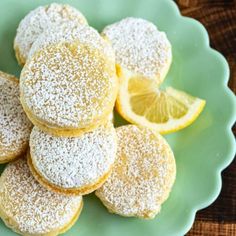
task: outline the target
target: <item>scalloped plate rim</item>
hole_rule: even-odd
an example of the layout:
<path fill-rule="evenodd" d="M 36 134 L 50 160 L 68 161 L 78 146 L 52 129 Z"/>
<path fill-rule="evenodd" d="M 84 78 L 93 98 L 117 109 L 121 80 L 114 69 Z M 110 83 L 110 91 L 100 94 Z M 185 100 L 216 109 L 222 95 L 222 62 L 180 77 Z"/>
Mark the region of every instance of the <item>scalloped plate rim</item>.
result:
<path fill-rule="evenodd" d="M 190 17 L 183 16 L 180 11 L 177 5 L 174 1 L 169 1 L 171 4 L 175 12 L 177 17 L 183 19 L 183 21 L 187 20 L 192 21 L 191 24 L 196 24 L 199 29 L 204 36 L 205 45 L 207 50 L 208 51 L 215 54 L 215 57 L 219 57 L 220 60 L 224 67 L 224 77 L 223 84 L 225 91 L 230 97 L 228 98 L 234 105 L 232 113 L 228 118 L 227 122 L 225 121 L 227 125 L 226 130 L 227 128 L 227 136 L 229 136 L 232 143 L 231 150 L 228 151 L 228 155 L 224 158 L 224 162 L 223 162 L 217 166 L 219 168 L 215 169 L 216 176 L 216 180 L 217 184 L 214 190 L 214 193 L 208 193 L 212 195 L 207 198 L 203 201 L 199 201 L 199 203 L 193 205 L 191 210 L 188 222 L 186 224 L 183 228 L 181 234 L 184 235 L 190 230 L 194 222 L 197 211 L 205 208 L 212 204 L 218 197 L 222 188 L 222 171 L 228 167 L 234 159 L 234 156 L 236 151 L 236 147 L 235 143 L 233 144 L 234 140 L 234 136 L 232 130 L 231 130 L 235 122 L 236 118 L 236 101 L 233 97 L 234 95 L 230 88 L 227 85 L 229 81 L 230 77 L 230 71 L 228 63 L 224 56 L 218 51 L 210 46 L 210 41 L 208 33 L 206 29 L 202 23 L 197 20 Z"/>

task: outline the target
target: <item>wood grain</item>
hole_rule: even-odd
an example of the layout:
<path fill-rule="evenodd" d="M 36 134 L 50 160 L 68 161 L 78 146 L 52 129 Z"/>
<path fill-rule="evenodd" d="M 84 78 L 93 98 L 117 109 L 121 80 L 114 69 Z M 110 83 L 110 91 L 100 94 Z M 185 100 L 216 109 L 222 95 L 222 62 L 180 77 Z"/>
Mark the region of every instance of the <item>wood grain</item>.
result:
<path fill-rule="evenodd" d="M 211 46 L 222 53 L 229 62 L 231 75 L 230 77 L 229 86 L 235 94 L 236 92 L 236 0 L 229 0 L 225 1 L 217 0 L 176 0 L 177 3 L 183 15 L 192 17 L 200 21 L 206 28 L 209 34 Z M 217 200 L 212 205 L 205 209 L 200 211 L 197 213 L 195 222 L 191 230 L 187 235 L 190 236 L 236 236 L 236 158 L 231 165 L 224 171 L 222 176 L 223 180 L 223 185 L 221 193 Z M 236 127 L 234 127 L 234 134 L 236 134 Z"/>

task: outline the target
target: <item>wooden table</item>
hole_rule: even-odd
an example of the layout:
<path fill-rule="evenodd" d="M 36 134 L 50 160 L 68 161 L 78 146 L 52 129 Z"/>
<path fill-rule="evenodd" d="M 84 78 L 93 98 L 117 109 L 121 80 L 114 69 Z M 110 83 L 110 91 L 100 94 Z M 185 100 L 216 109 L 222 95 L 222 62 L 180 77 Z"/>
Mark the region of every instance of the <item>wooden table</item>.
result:
<path fill-rule="evenodd" d="M 177 3 L 183 15 L 192 17 L 200 21 L 206 28 L 209 34 L 211 46 L 222 53 L 227 59 L 229 63 L 231 72 L 229 86 L 236 94 L 236 0 L 176 0 Z M 187 235 L 190 236 L 236 236 L 236 158 L 231 165 L 223 172 L 223 187 L 220 195 L 216 201 L 212 205 L 205 209 L 200 211 L 197 213 L 195 222 L 191 230 Z M 236 127 L 234 127 L 234 134 L 236 134 Z"/>

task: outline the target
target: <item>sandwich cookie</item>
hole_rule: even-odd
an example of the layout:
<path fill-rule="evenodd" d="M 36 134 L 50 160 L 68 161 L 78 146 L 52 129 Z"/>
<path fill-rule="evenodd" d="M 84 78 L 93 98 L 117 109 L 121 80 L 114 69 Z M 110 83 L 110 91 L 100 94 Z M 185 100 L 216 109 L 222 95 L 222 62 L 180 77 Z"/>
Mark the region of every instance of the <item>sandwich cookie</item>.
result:
<path fill-rule="evenodd" d="M 156 214 L 160 211 L 162 203 L 168 198 L 170 192 L 175 179 L 176 171 L 175 159 L 170 147 L 164 139 L 159 134 L 155 134 L 146 128 L 139 127 L 134 125 L 127 125 L 116 129 L 117 133 L 118 143 L 117 157 L 110 176 L 101 188 L 98 189 L 95 193 L 110 212 L 129 217 L 131 216 L 148 219 L 154 218 Z"/>
<path fill-rule="evenodd" d="M 51 192 L 40 185 L 31 174 L 25 159 L 20 159 L 9 164 L 8 165 L 2 174 L 0 180 L 0 215 L 5 224 L 18 234 L 30 236 L 54 236 L 66 232 L 76 221 L 82 209 L 82 196 L 67 196 Z"/>
<path fill-rule="evenodd" d="M 19 100 L 19 80 L 13 76 L 0 71 L 0 163 L 5 163 L 10 161 L 22 155 L 26 150 L 28 146 L 28 142 L 32 126 L 31 122 L 28 119 L 24 112 Z"/>
<path fill-rule="evenodd" d="M 58 27 L 64 24 L 69 29 L 76 24 L 76 25 L 80 25 L 87 24 L 87 22 L 84 16 L 78 10 L 71 6 L 61 4 L 53 3 L 46 6 L 41 6 L 33 10 L 25 16 L 19 24 L 14 42 L 14 47 L 16 55 L 17 60 L 20 65 L 24 65 L 28 57 L 29 52 L 33 43 L 43 32 L 49 28 L 54 27 Z"/>
<path fill-rule="evenodd" d="M 110 41 L 115 51 L 116 57 L 116 61 L 118 70 L 117 72 L 120 78 L 123 79 L 133 77 L 139 77 L 143 78 L 154 79 L 158 85 L 163 81 L 169 69 L 172 59 L 171 45 L 164 32 L 160 32 L 154 24 L 146 20 L 138 18 L 129 17 L 122 20 L 118 22 L 108 26 L 104 28 L 102 35 Z"/>
<path fill-rule="evenodd" d="M 56 137 L 48 134 L 35 127 L 33 129 L 30 138 L 30 154 L 28 154 L 28 163 L 31 171 L 35 178 L 45 187 L 55 192 L 60 192 L 66 194 L 75 194 L 82 195 L 90 193 L 102 185 L 108 177 L 116 157 L 117 142 L 116 137 L 116 133 L 112 123 L 110 121 L 95 130 L 84 134 L 79 137 Z"/>
<path fill-rule="evenodd" d="M 35 53 L 32 58 L 28 60 L 22 71 L 20 79 L 21 99 L 21 103 L 31 122 L 46 132 L 59 136 L 76 136 L 88 131 L 96 128 L 106 120 L 113 109 L 118 89 L 118 78 L 117 80 L 114 61 L 100 50 L 96 49 L 89 44 L 84 44 L 77 41 L 71 43 L 64 43 L 52 44 Z"/>
<path fill-rule="evenodd" d="M 111 46 L 110 42 L 106 40 L 102 37 L 100 35 L 95 29 L 87 25 L 83 25 L 73 24 L 72 26 L 72 22 L 68 28 L 68 24 L 63 24 L 56 27 L 51 27 L 45 30 L 35 41 L 32 46 L 30 50 L 28 58 L 31 58 L 34 53 L 41 50 L 46 47 L 52 44 L 55 44 L 63 42 L 72 43 L 75 41 L 78 41 L 83 44 L 88 44 L 92 46 L 94 48 L 99 50 L 105 55 L 114 63 L 115 63 L 115 56 L 113 48 Z"/>

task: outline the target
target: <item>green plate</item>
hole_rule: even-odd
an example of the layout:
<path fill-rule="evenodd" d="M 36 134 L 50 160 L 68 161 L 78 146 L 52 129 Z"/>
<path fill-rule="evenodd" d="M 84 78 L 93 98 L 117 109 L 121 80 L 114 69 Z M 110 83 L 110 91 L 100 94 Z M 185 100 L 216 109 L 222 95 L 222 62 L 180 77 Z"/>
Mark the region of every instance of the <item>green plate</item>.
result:
<path fill-rule="evenodd" d="M 155 23 L 159 29 L 166 32 L 173 47 L 173 63 L 165 83 L 206 100 L 207 104 L 204 111 L 193 125 L 181 131 L 166 136 L 167 139 L 174 151 L 177 163 L 177 179 L 170 197 L 164 205 L 159 215 L 153 220 L 148 221 L 131 218 L 125 218 L 115 215 L 109 214 L 99 201 L 93 194 L 85 197 L 85 204 L 82 215 L 74 227 L 64 235 L 69 236 L 141 236 L 145 235 L 152 236 L 162 236 L 183 235 L 189 230 L 193 223 L 196 211 L 209 205 L 217 198 L 221 188 L 221 172 L 233 159 L 235 152 L 235 143 L 231 128 L 236 118 L 236 102 L 234 96 L 227 86 L 229 75 L 228 64 L 222 55 L 210 48 L 207 32 L 200 23 L 192 19 L 181 16 L 174 2 L 165 0 L 73 0 L 57 2 L 65 2 L 75 6 L 83 12 L 91 25 L 100 30 L 106 25 L 128 16 L 142 17 Z M 19 75 L 20 69 L 15 59 L 12 47 L 13 40 L 17 26 L 22 17 L 38 5 L 42 5 L 52 2 L 44 0 L 39 1 L 29 0 L 0 0 L 0 70 L 14 74 Z M 1 222 L 0 227 L 0 235 L 11 236 L 16 235 Z M 116 124 L 122 124 L 122 120 L 116 116 Z"/>

